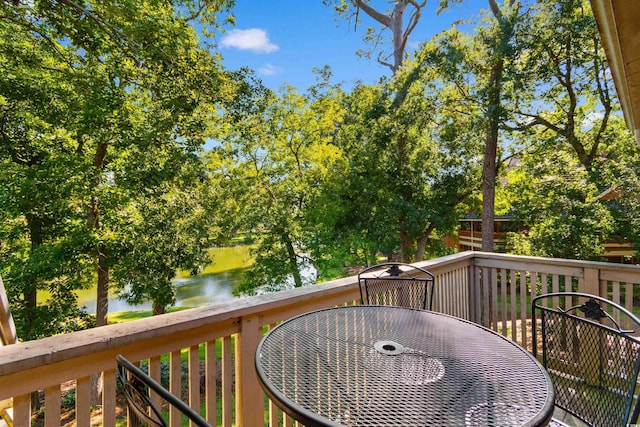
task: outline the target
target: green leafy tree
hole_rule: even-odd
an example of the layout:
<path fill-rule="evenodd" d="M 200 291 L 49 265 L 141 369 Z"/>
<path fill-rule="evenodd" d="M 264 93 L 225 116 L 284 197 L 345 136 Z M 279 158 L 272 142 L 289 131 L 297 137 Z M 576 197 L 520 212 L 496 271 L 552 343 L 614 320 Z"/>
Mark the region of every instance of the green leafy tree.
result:
<path fill-rule="evenodd" d="M 349 173 L 343 181 L 337 196 L 342 203 L 334 228 L 334 240 L 342 240 L 344 235 L 350 247 L 341 250 L 355 266 L 374 262 L 380 253 L 392 258 L 423 260 L 429 248 L 432 254 L 442 253 L 436 244 L 441 236 L 452 230 L 457 221 L 459 207 L 471 193 L 474 167 L 477 163 L 473 141 L 468 139 L 460 124 L 452 122 L 457 115 L 453 110 L 444 110 L 436 97 L 425 96 L 437 86 L 431 79 L 431 67 L 422 58 L 407 64 L 392 83 L 373 87 L 359 86 L 345 98 L 345 117 L 335 138 L 350 162 Z M 396 149 L 396 134 L 406 135 L 402 151 Z M 398 101 L 401 92 L 403 99 Z"/>
<path fill-rule="evenodd" d="M 160 282 L 167 292 L 135 289 L 140 294 L 160 296 L 153 304 L 159 313 L 170 300 L 163 296 L 171 293 L 167 270 L 193 269 L 202 261 L 203 223 L 197 220 L 165 227 L 173 239 L 158 239 L 151 250 L 135 240 L 144 234 L 158 234 L 156 219 L 164 215 L 167 221 L 198 210 L 192 200 L 200 178 L 205 176 L 203 165 L 197 160 L 200 148 L 218 122 L 218 104 L 233 96 L 233 77 L 224 73 L 215 57 L 197 39 L 194 25 L 216 25 L 218 14 L 232 2 L 120 2 L 116 8 L 112 2 L 36 2 L 0 3 L 3 60 L 0 100 L 2 127 L 2 162 L 3 198 L 13 204 L 2 227 L 9 255 L 2 262 L 10 293 L 23 295 L 24 306 L 32 312 L 39 307 L 38 291 L 49 290 L 58 305 L 73 307 L 72 289 L 98 282 L 97 325 L 106 324 L 110 281 L 113 274 L 122 289 L 127 279 L 115 266 L 126 265 L 132 277 L 139 277 L 143 271 L 164 279 Z M 55 324 L 35 313 L 21 323 L 39 331 L 38 321 Z M 185 246 L 181 251 L 175 249 L 180 242 Z M 182 197 L 191 203 L 177 203 Z"/>
<path fill-rule="evenodd" d="M 608 123 L 619 108 L 612 80 L 593 14 L 588 1 L 572 0 L 564 2 L 542 1 L 537 3 L 528 26 L 537 30 L 524 33 L 521 38 L 527 47 L 527 53 L 522 55 L 518 64 L 523 77 L 520 81 L 523 90 L 519 107 L 514 110 L 519 115 L 522 128 L 540 132 L 536 135 L 527 134 L 528 140 L 544 146 L 565 146 L 573 151 L 580 164 L 588 173 L 598 167 L 599 160 L 611 141 Z"/>
<path fill-rule="evenodd" d="M 473 34 L 464 32 L 456 26 L 440 34 L 425 47 L 427 59 L 434 67 L 434 79 L 441 82 L 450 109 L 455 110 L 466 120 L 470 138 L 482 140 L 484 154 L 480 185 L 482 197 L 482 250 L 493 251 L 493 243 L 495 208 L 495 193 L 503 157 L 507 151 L 506 147 L 511 138 L 505 126 L 513 119 L 508 109 L 517 102 L 517 82 L 512 69 L 521 48 L 517 36 L 523 15 L 519 0 L 506 1 L 501 4 L 493 0 L 488 0 L 488 9 L 483 12 Z"/>
<path fill-rule="evenodd" d="M 569 258 L 596 259 L 603 253 L 603 243 L 619 236 L 634 235 L 632 224 L 633 201 L 624 201 L 610 195 L 617 193 L 620 199 L 628 199 L 638 188 L 633 176 L 637 166 L 637 148 L 632 142 L 632 136 L 624 125 L 594 18 L 587 1 L 574 0 L 560 3 L 548 1 L 537 2 L 528 27 L 537 29 L 521 35 L 527 48 L 518 65 L 522 74 L 522 97 L 515 111 L 520 118 L 522 170 L 512 193 L 514 213 L 524 219 L 530 234 L 531 246 L 534 253 Z M 541 206 L 548 206 L 548 213 L 544 215 L 539 211 Z"/>
<path fill-rule="evenodd" d="M 295 287 L 307 284 L 300 271 L 303 264 L 308 261 L 307 238 L 310 232 L 306 219 L 318 192 L 324 181 L 341 173 L 342 157 L 339 149 L 331 144 L 334 122 L 340 118 L 340 108 L 327 99 L 314 102 L 309 98 L 299 94 L 292 87 L 287 87 L 278 95 L 256 83 L 246 91 L 252 99 L 252 110 L 237 116 L 237 120 L 220 136 L 221 146 L 212 155 L 212 166 L 217 174 L 224 177 L 220 182 L 222 198 L 235 200 L 224 205 L 225 209 L 233 209 L 239 221 L 234 227 L 255 233 L 255 263 L 248 273 L 247 281 L 236 292 L 253 293 L 258 285 L 268 289 L 279 288 L 289 279 Z"/>
<path fill-rule="evenodd" d="M 81 101 L 74 90 L 74 85 L 64 78 L 73 68 L 65 61 L 70 49 L 53 42 L 42 35 L 26 30 L 20 19 L 26 19 L 21 8 L 2 3 L 0 7 L 3 18 L 0 22 L 0 60 L 3 64 L 0 71 L 0 179 L 2 206 L 2 272 L 5 277 L 20 339 L 29 340 L 82 327 L 86 324 L 86 316 L 73 304 L 71 291 L 87 285 L 87 277 L 82 275 L 91 263 L 88 257 L 75 249 L 87 245 L 84 235 L 85 219 L 81 204 L 83 184 L 87 170 L 77 158 L 74 128 L 78 120 L 73 113 Z M 49 295 L 38 303 L 39 291 L 42 296 Z"/>
<path fill-rule="evenodd" d="M 363 54 L 368 58 L 385 38 L 384 33 L 389 31 L 392 46 L 391 53 L 379 50 L 378 61 L 391 69 L 393 76 L 382 96 L 378 97 L 379 106 L 375 107 L 370 119 L 378 123 L 367 123 L 372 131 L 364 140 L 368 150 L 374 147 L 381 149 L 374 174 L 377 179 L 377 193 L 386 203 L 397 215 L 393 218 L 388 218 L 390 225 L 371 232 L 379 235 L 373 240 L 381 243 L 380 250 L 390 256 L 399 251 L 399 258 L 406 262 L 424 256 L 424 249 L 433 229 L 429 220 L 424 218 L 423 205 L 426 189 L 415 183 L 416 177 L 421 175 L 411 163 L 415 156 L 425 156 L 428 144 L 420 146 L 417 141 L 424 137 L 419 131 L 424 124 L 420 117 L 424 110 L 413 110 L 416 106 L 413 100 L 417 99 L 411 91 L 420 74 L 415 70 L 403 71 L 403 64 L 407 55 L 406 48 L 411 34 L 419 23 L 426 1 L 399 0 L 392 2 L 393 8 L 385 10 L 386 5 L 374 5 L 373 1 L 345 1 L 324 1 L 328 5 L 333 5 L 339 15 L 358 24 L 361 11 L 375 21 L 381 30 L 369 27 L 364 40 L 374 49 Z M 440 1 L 439 12 L 448 6 L 449 1 Z M 434 177 L 433 171 L 427 171 L 424 175 Z M 390 232 L 398 233 L 397 239 L 390 236 Z M 378 227 L 385 221 L 374 221 Z M 380 217 L 385 217 L 380 204 Z M 399 247 L 393 246 L 399 242 Z"/>
<path fill-rule="evenodd" d="M 513 195 L 514 208 L 517 212 L 516 218 L 525 224 L 528 244 L 523 247 L 529 249 L 531 255 L 577 259 L 597 260 L 604 251 L 603 244 L 615 229 L 614 219 L 607 207 L 596 198 L 598 191 L 596 186 L 588 182 L 586 173 L 568 152 L 561 153 L 556 151 L 554 157 L 541 158 L 533 155 L 524 157 L 520 169 L 509 175 L 508 192 Z"/>

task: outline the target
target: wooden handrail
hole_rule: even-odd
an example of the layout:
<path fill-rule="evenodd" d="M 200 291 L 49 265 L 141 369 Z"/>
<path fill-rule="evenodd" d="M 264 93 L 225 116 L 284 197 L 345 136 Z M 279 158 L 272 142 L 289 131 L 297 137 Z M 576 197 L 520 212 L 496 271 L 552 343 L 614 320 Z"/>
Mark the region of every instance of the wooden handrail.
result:
<path fill-rule="evenodd" d="M 171 360 L 171 383 L 176 390 L 180 388 L 180 356 L 185 350 L 189 356 L 188 374 L 190 405 L 198 408 L 200 401 L 200 364 L 204 362 L 206 390 L 203 402 L 207 408 L 207 417 L 215 423 L 217 399 L 222 399 L 222 425 L 253 426 L 262 425 L 265 409 L 259 404 L 264 396 L 257 382 L 253 361 L 256 346 L 267 328 L 291 317 L 311 310 L 339 305 L 357 303 L 359 296 L 357 275 L 320 284 L 137 320 L 0 348 L 0 399 L 14 397 L 14 422 L 16 426 L 30 426 L 30 393 L 44 390 L 46 400 L 45 417 L 48 425 L 59 425 L 62 385 L 71 381 L 76 390 L 76 421 L 78 426 L 89 426 L 91 421 L 88 395 L 92 376 L 100 373 L 103 386 L 102 424 L 107 427 L 116 425 L 115 355 L 121 353 L 131 361 L 148 360 L 151 375 L 160 378 L 160 357 Z M 598 294 L 633 309 L 633 288 L 640 285 L 640 267 L 634 266 L 476 252 L 464 252 L 415 264 L 432 272 L 436 278 L 434 309 L 481 323 L 530 348 L 528 327 L 527 300 L 538 293 L 575 287 Z M 269 421 L 275 426 L 284 415 L 273 411 Z M 199 360 L 199 349 L 204 349 L 208 359 L 203 362 Z M 216 390 L 216 376 L 222 377 L 222 384 Z M 221 361 L 216 360 L 216 347 L 221 354 Z M 230 407 L 235 399 L 235 416 Z"/>

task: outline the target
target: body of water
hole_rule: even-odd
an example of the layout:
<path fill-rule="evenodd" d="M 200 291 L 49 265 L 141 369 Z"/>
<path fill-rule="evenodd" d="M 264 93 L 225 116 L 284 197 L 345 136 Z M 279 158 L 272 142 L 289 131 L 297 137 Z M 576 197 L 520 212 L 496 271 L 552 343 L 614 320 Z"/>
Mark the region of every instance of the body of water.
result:
<path fill-rule="evenodd" d="M 233 289 L 242 279 L 243 268 L 238 268 L 239 264 L 245 268 L 252 264 L 246 255 L 248 249 L 236 246 L 225 248 L 216 248 L 212 258 L 216 261 L 216 272 L 185 278 L 176 278 L 174 282 L 176 286 L 176 306 L 182 306 L 197 307 L 227 302 L 240 297 L 233 296 Z M 132 305 L 112 295 L 109 300 L 109 312 L 152 310 L 151 302 L 138 305 Z M 96 310 L 96 288 L 77 292 L 79 306 L 85 308 L 87 312 L 93 314 Z M 304 284 L 316 283 L 317 271 L 313 265 L 307 264 L 300 264 Z M 294 287 L 292 278 L 288 278 L 278 289 L 284 290 Z M 264 289 L 257 288 L 256 294 L 265 293 Z M 224 269 L 228 265 L 229 270 Z"/>
<path fill-rule="evenodd" d="M 236 298 L 232 292 L 236 283 L 241 279 L 241 270 L 232 270 L 219 273 L 202 275 L 187 278 L 175 279 L 176 289 L 176 306 L 189 306 L 193 307 L 202 306 L 225 302 L 232 300 Z M 151 302 L 138 305 L 130 305 L 125 301 L 114 297 L 110 297 L 109 302 L 109 312 L 113 312 L 139 310 L 151 310 L 152 306 Z M 92 292 L 84 292 L 78 295 L 78 302 L 80 307 L 84 307 L 90 313 L 95 313 L 96 309 L 95 290 L 89 290 Z"/>

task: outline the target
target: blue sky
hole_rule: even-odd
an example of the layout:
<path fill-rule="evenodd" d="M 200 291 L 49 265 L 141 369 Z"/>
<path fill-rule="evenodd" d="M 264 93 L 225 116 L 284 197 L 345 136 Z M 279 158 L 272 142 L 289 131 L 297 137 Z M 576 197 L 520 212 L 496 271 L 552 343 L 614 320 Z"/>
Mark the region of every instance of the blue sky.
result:
<path fill-rule="evenodd" d="M 285 82 L 296 87 L 302 92 L 316 82 L 312 69 L 330 65 L 334 74 L 332 83 L 345 82 L 349 88 L 357 79 L 366 84 L 376 84 L 381 76 L 390 76 L 390 70 L 374 61 L 358 57 L 355 52 L 366 47 L 361 39 L 368 26 L 378 25 L 370 18 L 361 12 L 362 24 L 355 30 L 353 24 L 338 18 L 333 8 L 323 5 L 322 0 L 237 0 L 233 11 L 236 21 L 235 27 L 218 36 L 219 50 L 224 59 L 223 63 L 226 68 L 234 70 L 244 66 L 253 69 L 265 85 L 275 90 L 279 89 Z M 463 4 L 451 6 L 449 10 L 436 17 L 437 0 L 428 0 L 420 21 L 410 39 L 410 50 L 439 32 L 449 27 L 453 21 L 474 18 L 481 7 L 486 7 L 486 2 L 479 0 L 467 0 Z M 371 4 L 378 9 L 387 7 L 392 3 L 388 0 L 372 0 Z"/>

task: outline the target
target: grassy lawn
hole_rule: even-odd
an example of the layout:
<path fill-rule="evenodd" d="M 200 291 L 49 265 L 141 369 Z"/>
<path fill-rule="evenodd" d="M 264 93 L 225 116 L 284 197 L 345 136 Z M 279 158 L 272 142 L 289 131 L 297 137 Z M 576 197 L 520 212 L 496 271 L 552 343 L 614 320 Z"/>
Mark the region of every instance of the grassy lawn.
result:
<path fill-rule="evenodd" d="M 152 316 L 152 310 L 139 310 L 137 311 L 132 311 L 110 312 L 108 315 L 108 323 L 121 323 L 133 320 L 136 320 Z M 166 313 L 176 312 L 192 308 L 194 307 L 184 306 L 182 307 L 173 307 L 168 309 Z"/>

